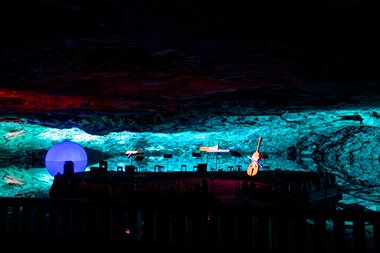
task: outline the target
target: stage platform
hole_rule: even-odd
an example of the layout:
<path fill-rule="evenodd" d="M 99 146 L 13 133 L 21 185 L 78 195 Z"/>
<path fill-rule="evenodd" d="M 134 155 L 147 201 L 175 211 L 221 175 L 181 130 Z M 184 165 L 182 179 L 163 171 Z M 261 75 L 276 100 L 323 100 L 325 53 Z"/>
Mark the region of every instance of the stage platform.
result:
<path fill-rule="evenodd" d="M 249 176 L 245 171 L 181 172 L 141 172 L 109 171 L 103 170 L 75 173 L 68 175 L 57 175 L 50 189 L 49 194 L 51 198 L 66 198 L 117 199 L 131 201 L 180 201 L 215 202 L 231 205 L 270 205 L 277 206 L 288 205 L 313 207 L 323 205 L 334 207 L 336 202 L 341 199 L 341 194 L 335 186 L 335 176 L 331 174 L 323 174 L 311 172 L 279 170 L 261 171 L 255 176 Z"/>

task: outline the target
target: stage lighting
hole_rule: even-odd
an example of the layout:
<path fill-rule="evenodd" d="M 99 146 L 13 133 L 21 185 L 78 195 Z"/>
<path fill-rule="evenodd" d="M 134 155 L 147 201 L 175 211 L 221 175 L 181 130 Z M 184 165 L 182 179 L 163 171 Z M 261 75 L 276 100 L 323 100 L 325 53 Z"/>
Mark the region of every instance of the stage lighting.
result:
<path fill-rule="evenodd" d="M 163 156 L 166 160 L 167 158 L 167 166 L 166 170 L 169 171 L 169 158 L 172 158 L 174 156 L 171 154 L 164 154 Z"/>
<path fill-rule="evenodd" d="M 64 164 L 69 161 L 73 162 L 74 166 L 74 173 L 81 172 L 85 170 L 87 165 L 87 154 L 83 147 L 79 144 L 71 141 L 63 141 L 52 146 L 48 151 L 45 157 L 45 165 L 50 175 L 54 176 L 59 173 L 62 174 L 64 173 Z"/>

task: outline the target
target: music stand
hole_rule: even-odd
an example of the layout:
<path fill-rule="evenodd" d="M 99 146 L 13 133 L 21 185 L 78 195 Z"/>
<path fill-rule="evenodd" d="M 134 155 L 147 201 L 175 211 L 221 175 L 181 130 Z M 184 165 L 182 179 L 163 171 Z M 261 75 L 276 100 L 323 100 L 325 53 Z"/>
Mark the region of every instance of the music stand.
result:
<path fill-rule="evenodd" d="M 139 172 L 140 170 L 140 163 L 139 162 L 143 161 L 144 157 L 145 156 L 136 156 L 134 159 L 135 162 L 138 163 L 139 167 Z"/>
<path fill-rule="evenodd" d="M 231 156 L 235 158 L 234 161 L 235 159 L 235 166 L 236 166 L 238 171 L 240 171 L 240 170 L 236 165 L 236 158 L 242 157 L 242 154 L 239 152 L 235 150 L 231 150 L 230 152 Z"/>
<path fill-rule="evenodd" d="M 127 158 L 132 158 L 130 157 L 140 154 L 144 154 L 144 153 L 143 151 L 139 151 L 135 149 L 134 150 L 130 150 L 126 151 Z M 133 160 L 131 159 L 131 167 L 132 165 Z"/>
<path fill-rule="evenodd" d="M 107 171 L 108 169 L 108 161 L 102 160 L 100 161 L 99 162 L 99 167 L 104 170 Z"/>
<path fill-rule="evenodd" d="M 213 153 L 215 156 L 215 170 L 218 171 L 218 167 L 217 169 L 218 163 L 218 156 L 219 154 L 228 153 L 230 152 L 230 150 L 224 149 L 218 149 L 214 150 L 211 150 L 206 153 Z M 213 170 L 213 168 L 210 169 Z M 208 161 L 208 158 L 207 159 Z"/>
<path fill-rule="evenodd" d="M 166 160 L 167 158 L 167 171 L 169 171 L 169 158 L 172 158 L 173 157 L 172 154 L 164 154 L 163 156 Z"/>

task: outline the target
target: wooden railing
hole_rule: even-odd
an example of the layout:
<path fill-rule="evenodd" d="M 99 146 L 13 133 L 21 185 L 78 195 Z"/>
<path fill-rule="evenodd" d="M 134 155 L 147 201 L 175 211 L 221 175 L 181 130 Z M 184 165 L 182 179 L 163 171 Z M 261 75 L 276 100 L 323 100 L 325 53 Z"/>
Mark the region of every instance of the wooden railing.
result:
<path fill-rule="evenodd" d="M 11 240 L 20 242 L 36 240 L 41 241 L 47 240 L 68 243 L 108 243 L 116 242 L 127 247 L 153 247 L 157 249 L 161 247 L 219 249 L 242 249 L 254 252 L 380 252 L 380 213 L 367 211 L 361 209 L 353 210 L 334 210 L 290 208 L 279 208 L 198 203 L 186 203 L 132 202 L 109 200 L 38 199 L 12 198 L 0 198 L 0 236 L 2 240 Z"/>

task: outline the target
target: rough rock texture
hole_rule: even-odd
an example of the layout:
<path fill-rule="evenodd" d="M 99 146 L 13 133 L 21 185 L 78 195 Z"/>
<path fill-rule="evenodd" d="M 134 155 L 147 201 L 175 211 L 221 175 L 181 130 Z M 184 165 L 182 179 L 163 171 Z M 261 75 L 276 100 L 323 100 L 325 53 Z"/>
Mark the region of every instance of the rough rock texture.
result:
<path fill-rule="evenodd" d="M 88 132 L 101 134 L 122 128 L 133 131 L 170 131 L 159 126 L 168 121 L 174 122 L 173 132 L 182 127 L 195 130 L 209 114 L 224 117 L 232 114 L 251 115 L 323 108 L 331 109 L 371 102 L 378 104 L 378 98 L 373 96 L 378 92 L 376 63 L 379 58 L 377 31 L 378 17 L 375 6 L 365 1 L 314 1 L 307 3 L 295 1 L 236 1 L 232 4 L 226 1 L 185 1 L 177 0 L 159 1 L 71 1 L 18 0 L 2 4 L 1 26 L 2 30 L 0 69 L 0 98 L 1 110 L 4 115 L 20 115 L 36 123 L 62 127 L 78 126 Z M 190 125 L 185 120 L 200 116 L 200 120 Z"/>

